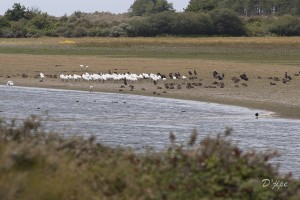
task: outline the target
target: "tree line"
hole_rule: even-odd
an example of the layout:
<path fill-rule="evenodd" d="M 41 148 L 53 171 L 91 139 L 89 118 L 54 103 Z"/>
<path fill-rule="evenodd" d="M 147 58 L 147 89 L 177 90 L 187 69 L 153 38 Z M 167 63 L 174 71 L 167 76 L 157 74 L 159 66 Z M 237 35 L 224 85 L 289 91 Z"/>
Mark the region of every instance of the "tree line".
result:
<path fill-rule="evenodd" d="M 241 16 L 255 16 L 278 15 L 290 14 L 293 15 L 300 15 L 300 0 L 190 0 L 188 6 L 183 10 L 187 11 L 198 12 L 208 12 L 216 9 L 227 8 L 235 12 Z M 154 13 L 161 11 L 169 11 L 174 10 L 173 5 L 166 0 L 137 0 L 130 6 L 129 13 L 133 15 L 138 15 L 140 16 L 145 14 Z"/>
<path fill-rule="evenodd" d="M 171 35 L 176 36 L 212 36 L 216 35 L 223 36 L 300 36 L 300 18 L 297 7 L 300 1 L 289 0 L 285 1 L 260 0 L 224 0 L 220 1 L 210 0 L 191 0 L 184 12 L 175 12 L 172 4 L 165 0 L 136 0 L 129 9 L 128 13 L 118 14 L 103 12 L 86 13 L 77 11 L 68 16 L 66 15 L 59 17 L 51 16 L 37 9 L 30 9 L 16 2 L 13 7 L 5 12 L 4 16 L 0 16 L 0 37 L 8 38 L 49 36 L 50 37 L 118 37 L 122 36 L 129 37 L 135 37 L 140 36 L 147 37 Z M 261 7 L 257 8 L 260 12 L 254 12 L 249 2 L 254 6 L 254 2 L 258 2 Z M 262 5 L 273 5 L 272 2 L 276 2 L 275 7 L 272 6 L 272 12 L 266 12 L 267 8 Z M 243 5 L 242 9 L 237 5 Z M 262 4 L 267 1 L 269 4 Z"/>
<path fill-rule="evenodd" d="M 227 8 L 232 10 L 236 12 L 242 16 L 255 16 L 278 15 L 282 15 L 286 14 L 299 15 L 300 13 L 300 0 L 190 0 L 190 1 L 185 11 L 201 11 L 205 12 L 220 8 Z"/>

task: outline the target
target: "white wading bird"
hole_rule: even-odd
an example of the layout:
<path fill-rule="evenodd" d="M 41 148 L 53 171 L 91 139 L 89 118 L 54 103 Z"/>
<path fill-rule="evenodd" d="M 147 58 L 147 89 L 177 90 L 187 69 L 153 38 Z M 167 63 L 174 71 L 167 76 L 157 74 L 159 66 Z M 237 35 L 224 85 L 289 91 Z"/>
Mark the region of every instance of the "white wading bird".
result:
<path fill-rule="evenodd" d="M 43 80 L 45 77 L 43 73 L 40 73 L 40 82 L 43 82 Z"/>
<path fill-rule="evenodd" d="M 8 81 L 6 85 L 9 86 L 14 86 L 14 85 L 13 81 Z"/>

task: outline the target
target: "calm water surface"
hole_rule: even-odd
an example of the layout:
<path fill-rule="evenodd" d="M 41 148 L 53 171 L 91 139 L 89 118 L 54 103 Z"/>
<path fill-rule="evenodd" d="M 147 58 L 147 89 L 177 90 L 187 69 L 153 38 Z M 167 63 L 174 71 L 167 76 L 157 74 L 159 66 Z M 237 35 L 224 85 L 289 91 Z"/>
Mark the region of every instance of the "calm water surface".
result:
<path fill-rule="evenodd" d="M 234 131 L 231 139 L 236 142 L 244 149 L 254 148 L 260 150 L 264 150 L 269 148 L 279 150 L 282 155 L 277 161 L 281 164 L 281 172 L 291 171 L 295 176 L 300 177 L 300 134 L 300 120 L 283 119 L 271 117 L 266 111 L 255 110 L 246 108 L 224 105 L 191 101 L 121 94 L 103 93 L 93 93 L 87 92 L 32 88 L 0 86 L 0 117 L 24 119 L 31 115 L 38 115 L 45 119 L 45 128 L 50 131 L 63 131 L 67 136 L 74 135 L 81 135 L 85 136 L 96 135 L 101 143 L 113 146 L 129 147 L 138 150 L 142 150 L 149 146 L 161 150 L 169 145 L 169 132 L 174 131 L 179 142 L 187 141 L 192 131 L 197 129 L 202 137 L 224 131 L 226 127 L 232 127 Z M 258 111 L 262 117 L 256 119 L 254 115 Z"/>

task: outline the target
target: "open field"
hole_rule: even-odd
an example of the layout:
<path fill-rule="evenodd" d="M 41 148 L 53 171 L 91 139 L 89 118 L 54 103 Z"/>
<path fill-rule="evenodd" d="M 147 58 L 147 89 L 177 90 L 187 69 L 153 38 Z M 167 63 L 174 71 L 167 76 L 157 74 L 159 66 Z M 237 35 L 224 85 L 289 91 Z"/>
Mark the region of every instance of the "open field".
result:
<path fill-rule="evenodd" d="M 70 39 L 62 38 L 41 38 L 19 39 L 0 39 L 0 54 L 23 54 L 46 55 L 98 55 L 118 57 L 164 58 L 176 58 L 197 59 L 222 60 L 239 62 L 256 63 L 281 64 L 290 65 L 300 65 L 299 57 L 300 53 L 300 37 L 287 37 L 279 38 L 275 37 L 265 38 L 210 38 L 163 38 L 75 38 Z"/>
<path fill-rule="evenodd" d="M 9 80 L 14 81 L 16 85 L 88 90 L 90 85 L 94 85 L 94 91 L 117 92 L 131 93 L 145 95 L 154 95 L 153 91 L 163 97 L 180 98 L 229 104 L 269 110 L 286 117 L 300 118 L 300 78 L 299 74 L 300 68 L 300 37 L 280 38 L 272 37 L 270 38 L 82 38 L 78 39 L 68 38 L 5 39 L 0 39 L 0 84 L 4 84 Z M 85 69 L 79 68 L 80 64 L 88 65 L 87 73 L 114 72 L 123 73 L 127 72 L 138 73 L 161 73 L 166 74 L 178 72 L 188 77 L 188 71 L 196 70 L 198 74 L 196 80 L 174 80 L 160 81 L 156 86 L 149 80 L 133 83 L 135 88 L 132 92 L 128 87 L 119 92 L 122 81 L 118 82 L 109 81 L 104 83 L 96 82 L 63 82 L 58 78 L 47 78 L 42 82 L 35 76 L 41 72 L 47 75 L 72 74 L 79 74 L 86 73 Z M 247 82 L 241 81 L 236 84 L 230 79 L 238 76 L 245 71 L 249 78 Z M 214 70 L 225 74 L 225 78 L 222 82 L 212 78 L 212 74 Z M 165 89 L 164 83 L 180 84 L 183 89 Z M 284 85 L 281 81 L 286 71 L 293 79 Z M 191 89 L 185 88 L 188 82 L 193 83 L 200 83 L 204 84 Z M 216 81 L 225 83 L 225 87 L 221 88 L 217 85 L 212 83 Z M 22 78 L 22 74 L 27 74 L 28 78 Z M 276 85 L 270 85 L 270 81 L 276 83 Z M 270 78 L 278 77 L 279 81 Z M 213 85 L 217 88 L 206 88 Z M 161 86 L 163 89 L 156 89 Z"/>

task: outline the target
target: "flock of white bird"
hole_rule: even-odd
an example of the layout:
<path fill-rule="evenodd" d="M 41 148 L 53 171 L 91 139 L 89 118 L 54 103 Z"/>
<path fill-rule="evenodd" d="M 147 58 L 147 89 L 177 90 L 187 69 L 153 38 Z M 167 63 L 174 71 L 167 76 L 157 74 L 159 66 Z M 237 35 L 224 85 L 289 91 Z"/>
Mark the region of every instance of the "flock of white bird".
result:
<path fill-rule="evenodd" d="M 82 80 L 87 81 L 103 81 L 112 80 L 116 81 L 125 80 L 125 79 L 129 81 L 137 81 L 143 79 L 150 79 L 154 81 L 161 80 L 166 80 L 166 78 L 164 78 L 162 79 L 160 75 L 154 74 L 153 73 L 149 74 L 144 73 L 139 75 L 132 73 L 128 74 L 130 73 L 120 74 L 116 73 L 108 74 L 110 73 L 90 74 L 86 72 L 87 73 L 85 73 L 81 75 L 73 74 L 75 75 L 67 75 L 61 74 L 60 77 L 63 81 L 69 81 L 71 80 L 78 81 Z"/>
<path fill-rule="evenodd" d="M 78 81 L 82 80 L 87 81 L 105 81 L 109 80 L 118 81 L 124 80 L 131 81 L 137 81 L 145 79 L 149 79 L 153 81 L 163 80 L 163 81 L 167 80 L 164 76 L 162 79 L 161 75 L 150 73 L 151 74 L 145 73 L 140 74 L 130 73 L 125 73 L 121 74 L 117 73 L 109 73 L 89 74 L 87 71 L 85 74 L 79 75 L 75 74 L 73 75 L 68 74 L 68 75 L 61 74 L 59 78 L 63 81 Z M 45 78 L 45 75 L 41 72 L 39 76 L 41 81 Z M 14 86 L 14 85 L 13 81 L 8 81 L 6 85 L 9 86 Z M 80 65 L 81 68 L 86 68 L 86 69 L 90 66 Z M 186 77 L 182 75 L 181 79 L 186 79 Z M 175 75 L 172 79 L 176 79 Z"/>
<path fill-rule="evenodd" d="M 129 81 L 138 81 L 144 79 L 149 79 L 153 81 L 164 80 L 168 80 L 165 78 L 163 78 L 159 75 L 151 73 L 150 74 L 144 73 L 140 74 L 130 73 L 122 73 L 124 74 L 116 73 L 104 73 L 94 74 L 90 74 L 87 72 L 81 75 L 73 74 L 75 75 L 69 75 L 71 74 L 66 75 L 62 74 L 60 75 L 60 79 L 64 81 L 78 81 L 82 80 L 87 81 L 104 81 L 111 80 L 116 81 L 125 80 L 125 79 Z M 82 65 L 79 66 L 82 68 L 88 68 L 88 66 Z M 185 79 L 186 79 L 185 75 L 180 78 Z M 173 77 L 173 79 L 176 79 L 176 77 Z"/>

